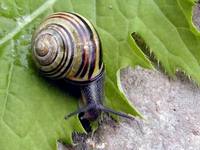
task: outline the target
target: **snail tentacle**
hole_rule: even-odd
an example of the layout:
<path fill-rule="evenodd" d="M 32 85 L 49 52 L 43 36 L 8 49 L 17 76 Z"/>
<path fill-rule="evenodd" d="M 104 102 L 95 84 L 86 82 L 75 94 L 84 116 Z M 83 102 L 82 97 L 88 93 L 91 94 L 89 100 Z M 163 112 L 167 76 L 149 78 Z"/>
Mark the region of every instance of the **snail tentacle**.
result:
<path fill-rule="evenodd" d="M 99 105 L 99 109 L 104 112 L 110 113 L 123 117 L 129 119 L 134 120 L 136 119 L 132 116 L 126 114 L 122 112 L 119 112 L 109 108 L 102 105 Z"/>
<path fill-rule="evenodd" d="M 65 120 L 66 120 L 73 116 L 83 112 L 86 112 L 92 108 L 92 105 L 88 105 L 82 108 L 79 108 L 79 109 L 73 112 L 68 114 L 65 116 Z"/>

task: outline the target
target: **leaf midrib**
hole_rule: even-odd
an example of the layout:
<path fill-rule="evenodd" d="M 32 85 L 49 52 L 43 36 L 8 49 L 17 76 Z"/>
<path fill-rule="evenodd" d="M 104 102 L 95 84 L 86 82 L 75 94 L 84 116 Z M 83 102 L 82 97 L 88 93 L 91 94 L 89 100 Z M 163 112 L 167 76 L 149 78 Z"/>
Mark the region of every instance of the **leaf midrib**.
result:
<path fill-rule="evenodd" d="M 27 16 L 24 16 L 23 21 L 21 22 L 16 22 L 18 23 L 16 28 L 15 28 L 4 37 L 1 39 L 0 40 L 0 45 L 1 45 L 5 43 L 11 39 L 18 33 L 27 25 L 40 15 L 48 9 L 53 6 L 53 4 L 58 0 L 49 0 L 44 3 L 37 9 L 31 14 Z"/>

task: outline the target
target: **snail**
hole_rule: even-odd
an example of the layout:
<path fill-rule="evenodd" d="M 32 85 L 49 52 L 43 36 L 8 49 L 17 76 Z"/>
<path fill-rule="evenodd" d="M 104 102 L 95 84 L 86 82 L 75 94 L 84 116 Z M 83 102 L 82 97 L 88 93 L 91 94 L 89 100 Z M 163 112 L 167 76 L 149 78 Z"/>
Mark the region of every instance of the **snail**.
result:
<path fill-rule="evenodd" d="M 58 12 L 52 14 L 45 19 L 44 22 L 39 25 L 32 37 L 32 51 L 33 59 L 36 65 L 40 71 L 43 75 L 52 79 L 62 79 L 69 83 L 80 87 L 81 92 L 81 96 L 84 103 L 84 107 L 80 108 L 76 111 L 69 114 L 65 116 L 65 119 L 78 114 L 82 112 L 84 113 L 84 118 L 92 121 L 97 119 L 101 112 L 106 112 L 115 114 L 125 118 L 134 119 L 133 117 L 124 113 L 116 111 L 106 107 L 103 105 L 104 95 L 104 82 L 105 70 L 102 57 L 102 51 L 101 42 L 99 36 L 97 32 L 93 26 L 87 19 L 80 15 L 76 13 L 64 12 Z"/>

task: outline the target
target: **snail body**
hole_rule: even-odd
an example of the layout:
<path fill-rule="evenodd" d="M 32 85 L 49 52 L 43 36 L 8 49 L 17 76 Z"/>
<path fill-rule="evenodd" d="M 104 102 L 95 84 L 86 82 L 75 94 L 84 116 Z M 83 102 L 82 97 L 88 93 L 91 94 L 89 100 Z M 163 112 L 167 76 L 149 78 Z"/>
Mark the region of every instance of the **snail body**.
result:
<path fill-rule="evenodd" d="M 78 110 L 67 115 L 66 118 L 68 118 L 79 113 L 84 112 L 85 119 L 91 120 L 95 120 L 103 110 L 105 112 L 109 112 L 128 118 L 133 118 L 128 115 L 121 112 L 117 112 L 104 106 L 103 107 L 104 91 L 104 78 L 105 74 L 103 62 L 102 57 L 102 51 L 100 39 L 95 29 L 91 23 L 85 18 L 79 15 L 74 13 L 59 12 L 51 15 L 45 19 L 43 23 L 37 28 L 32 38 L 32 52 L 34 61 L 39 69 L 43 75 L 52 79 L 63 79 L 75 85 L 80 87 L 83 103 L 84 101 L 84 107 L 79 109 Z"/>

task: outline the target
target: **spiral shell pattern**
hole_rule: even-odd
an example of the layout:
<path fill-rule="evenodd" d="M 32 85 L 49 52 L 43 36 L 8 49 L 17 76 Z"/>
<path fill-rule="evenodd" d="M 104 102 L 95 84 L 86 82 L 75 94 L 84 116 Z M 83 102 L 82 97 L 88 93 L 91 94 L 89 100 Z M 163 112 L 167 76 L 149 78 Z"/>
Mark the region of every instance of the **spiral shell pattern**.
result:
<path fill-rule="evenodd" d="M 81 82 L 87 81 L 91 81 L 97 77 L 103 70 L 101 43 L 98 35 L 92 24 L 88 20 L 81 16 L 77 14 L 71 13 L 59 12 L 51 15 L 44 20 L 44 21 L 35 32 L 32 38 L 32 51 L 34 60 L 36 64 L 43 74 L 48 77 L 56 79 L 65 78 L 68 80 Z"/>

